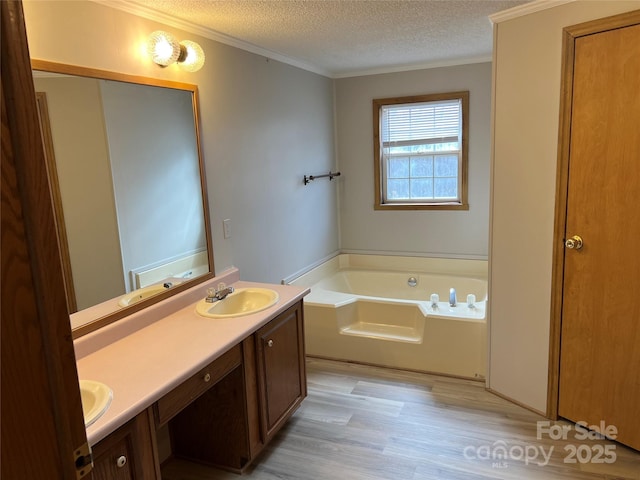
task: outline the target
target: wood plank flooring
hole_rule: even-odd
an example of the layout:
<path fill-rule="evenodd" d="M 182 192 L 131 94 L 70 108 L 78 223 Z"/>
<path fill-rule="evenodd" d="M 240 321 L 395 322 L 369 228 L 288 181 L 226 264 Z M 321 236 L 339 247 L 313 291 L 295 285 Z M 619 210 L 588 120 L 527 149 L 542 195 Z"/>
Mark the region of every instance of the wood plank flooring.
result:
<path fill-rule="evenodd" d="M 286 426 L 243 476 L 175 460 L 163 467 L 163 480 L 334 480 L 391 480 L 534 479 L 547 480 L 640 479 L 640 453 L 608 440 L 575 439 L 578 433 L 569 422 L 551 422 L 550 427 L 564 426 L 569 429 L 566 440 L 553 440 L 546 432 L 538 437 L 537 422 L 546 419 L 487 392 L 481 383 L 450 378 L 308 358 L 308 397 Z M 506 457 L 493 456 L 506 451 Z M 613 463 L 601 463 L 606 459 Z"/>

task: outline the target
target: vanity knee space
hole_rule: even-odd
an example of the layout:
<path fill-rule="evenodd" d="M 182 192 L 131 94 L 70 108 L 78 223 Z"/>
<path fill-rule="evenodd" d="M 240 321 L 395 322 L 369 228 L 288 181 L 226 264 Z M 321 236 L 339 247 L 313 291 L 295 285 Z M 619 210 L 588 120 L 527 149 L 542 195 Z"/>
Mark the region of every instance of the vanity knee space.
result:
<path fill-rule="evenodd" d="M 161 479 L 159 464 L 169 464 L 175 458 L 203 463 L 240 473 L 251 463 L 296 410 L 306 395 L 306 379 L 302 301 L 298 301 L 160 399 L 128 424 L 107 437 L 94 447 L 94 451 L 107 459 L 108 467 L 97 472 L 96 479 Z M 127 468 L 117 466 L 118 460 L 122 455 L 122 430 L 133 425 L 146 425 L 150 435 L 127 436 Z M 158 456 L 158 433 L 168 431 L 172 452 L 166 460 Z"/>
<path fill-rule="evenodd" d="M 250 464 L 298 407 L 306 394 L 306 373 L 304 359 L 304 343 L 302 309 L 302 302 L 298 302 L 269 322 L 176 389 L 185 392 L 174 394 L 175 390 L 155 404 L 160 414 L 167 402 L 180 411 L 168 421 L 173 452 L 173 456 L 240 472 Z M 215 380 L 203 381 L 209 371 L 215 372 Z M 183 403 L 175 402 L 173 398 L 183 398 Z M 212 384 L 201 392 L 203 384 Z"/>

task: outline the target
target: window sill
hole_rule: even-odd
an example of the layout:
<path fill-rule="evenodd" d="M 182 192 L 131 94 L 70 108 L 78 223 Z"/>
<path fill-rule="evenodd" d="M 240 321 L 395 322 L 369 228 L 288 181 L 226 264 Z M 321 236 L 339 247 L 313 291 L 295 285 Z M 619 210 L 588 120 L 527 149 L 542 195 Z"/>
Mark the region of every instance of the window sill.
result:
<path fill-rule="evenodd" d="M 465 203 L 431 203 L 427 204 L 415 203 L 390 203 L 386 204 L 375 204 L 373 209 L 378 211 L 407 210 L 462 210 L 464 211 L 469 210 L 469 204 Z"/>

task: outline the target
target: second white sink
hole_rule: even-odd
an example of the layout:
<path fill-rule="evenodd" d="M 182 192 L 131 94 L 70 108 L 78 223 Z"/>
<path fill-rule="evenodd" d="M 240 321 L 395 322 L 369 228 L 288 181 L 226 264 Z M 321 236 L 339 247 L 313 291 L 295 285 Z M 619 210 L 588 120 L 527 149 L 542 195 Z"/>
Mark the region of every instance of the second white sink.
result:
<path fill-rule="evenodd" d="M 99 382 L 81 379 L 79 382 L 81 395 L 82 405 L 86 428 L 93 423 L 105 413 L 111 403 L 112 397 L 112 390 L 104 384 Z"/>
<path fill-rule="evenodd" d="M 276 304 L 279 299 L 279 295 L 276 291 L 265 288 L 238 288 L 224 299 L 212 303 L 201 300 L 196 306 L 196 312 L 203 316 L 213 318 L 221 318 L 234 317 L 252 314 L 270 307 Z"/>
<path fill-rule="evenodd" d="M 167 287 L 166 287 L 161 284 L 155 284 L 157 285 L 152 285 L 135 290 L 123 296 L 119 299 L 118 304 L 123 307 L 127 306 L 132 305 L 140 301 L 163 292 L 167 291 Z"/>

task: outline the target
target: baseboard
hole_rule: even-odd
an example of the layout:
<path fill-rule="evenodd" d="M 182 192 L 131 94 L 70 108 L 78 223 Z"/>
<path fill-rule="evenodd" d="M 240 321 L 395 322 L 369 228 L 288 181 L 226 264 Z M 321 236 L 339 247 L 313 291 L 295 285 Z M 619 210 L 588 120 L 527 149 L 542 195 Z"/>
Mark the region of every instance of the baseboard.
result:
<path fill-rule="evenodd" d="M 451 374 L 420 370 L 391 367 L 372 363 L 329 357 L 318 355 L 308 355 L 307 353 L 306 358 L 311 359 L 323 360 L 340 363 L 350 364 L 381 369 L 412 373 L 430 375 L 451 378 L 468 381 L 479 382 L 485 383 L 485 379 Z"/>
<path fill-rule="evenodd" d="M 542 416 L 542 417 L 549 418 L 545 413 L 532 407 L 527 405 L 508 396 L 498 392 L 488 387 L 485 389 L 490 393 L 510 402 L 532 412 Z"/>

